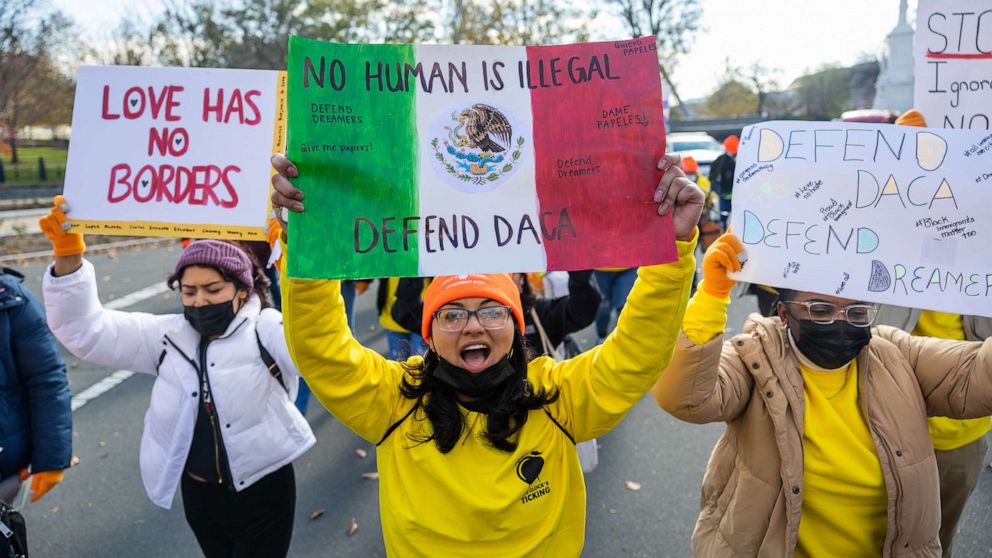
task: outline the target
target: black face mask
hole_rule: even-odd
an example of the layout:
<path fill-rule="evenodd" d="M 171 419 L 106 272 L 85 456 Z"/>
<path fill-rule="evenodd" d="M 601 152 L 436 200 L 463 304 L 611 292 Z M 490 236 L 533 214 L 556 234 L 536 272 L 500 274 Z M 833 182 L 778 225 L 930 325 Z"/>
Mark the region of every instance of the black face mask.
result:
<path fill-rule="evenodd" d="M 818 366 L 827 370 L 837 369 L 852 361 L 869 342 L 871 338 L 871 327 L 857 327 L 844 320 L 838 320 L 830 324 L 819 324 L 811 320 L 796 320 L 798 324 L 798 337 L 795 341 L 796 346 L 805 357 Z"/>
<path fill-rule="evenodd" d="M 472 373 L 462 368 L 453 365 L 438 356 L 438 365 L 433 373 L 434 377 L 461 393 L 474 398 L 481 398 L 491 393 L 518 373 L 510 362 L 508 357 L 503 358 L 495 364 L 478 373 Z"/>
<path fill-rule="evenodd" d="M 189 306 L 184 306 L 184 316 L 194 329 L 204 337 L 211 338 L 223 334 L 235 317 L 233 299 L 229 301 L 197 307 Z"/>

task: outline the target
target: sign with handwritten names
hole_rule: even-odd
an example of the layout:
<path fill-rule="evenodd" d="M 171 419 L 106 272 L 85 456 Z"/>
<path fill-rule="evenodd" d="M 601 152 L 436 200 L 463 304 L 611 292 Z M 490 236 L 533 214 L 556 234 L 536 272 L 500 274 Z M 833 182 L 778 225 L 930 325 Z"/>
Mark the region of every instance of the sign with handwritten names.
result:
<path fill-rule="evenodd" d="M 291 37 L 289 45 L 288 130 L 287 153 L 301 171 L 294 183 L 306 193 L 306 213 L 290 214 L 289 276 L 307 278 L 346 278 L 626 267 L 674 261 L 677 257 L 671 217 L 659 217 L 651 198 L 661 175 L 656 163 L 666 151 L 662 95 L 654 37 L 609 42 L 533 47 L 422 45 L 347 45 Z"/>
<path fill-rule="evenodd" d="M 767 122 L 744 128 L 738 155 L 733 200 L 732 229 L 745 246 L 749 259 L 736 280 L 894 305 L 992 317 L 992 173 L 992 132 L 927 128 L 874 124 L 827 122 Z"/>
<path fill-rule="evenodd" d="M 71 206 L 72 231 L 90 234 L 264 240 L 271 169 L 269 161 L 272 152 L 281 150 L 285 119 L 285 73 L 273 71 L 186 68 L 115 67 L 82 66 L 78 75 L 64 193 Z"/>
<path fill-rule="evenodd" d="M 915 107 L 922 112 L 930 126 L 946 128 L 992 130 L 992 0 L 919 0 L 915 40 Z"/>

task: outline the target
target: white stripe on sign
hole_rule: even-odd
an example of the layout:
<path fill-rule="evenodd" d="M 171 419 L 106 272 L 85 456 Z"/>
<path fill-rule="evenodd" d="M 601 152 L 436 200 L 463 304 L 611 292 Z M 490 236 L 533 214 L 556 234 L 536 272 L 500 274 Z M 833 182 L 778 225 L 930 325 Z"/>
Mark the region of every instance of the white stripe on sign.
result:
<path fill-rule="evenodd" d="M 71 410 L 75 411 L 118 385 L 135 374 L 134 372 L 123 370 L 119 370 L 100 380 L 72 398 L 71 401 Z"/>
<path fill-rule="evenodd" d="M 120 298 L 112 300 L 103 305 L 106 309 L 113 310 L 119 310 L 138 303 L 170 290 L 164 282 L 162 282 L 128 294 Z"/>
<path fill-rule="evenodd" d="M 135 374 L 132 371 L 119 370 L 105 377 L 78 394 L 71 398 L 71 410 L 75 411 L 112 389 Z M 168 291 L 168 287 L 165 283 L 161 282 L 110 301 L 103 305 L 105 309 L 114 310 L 123 309 Z"/>

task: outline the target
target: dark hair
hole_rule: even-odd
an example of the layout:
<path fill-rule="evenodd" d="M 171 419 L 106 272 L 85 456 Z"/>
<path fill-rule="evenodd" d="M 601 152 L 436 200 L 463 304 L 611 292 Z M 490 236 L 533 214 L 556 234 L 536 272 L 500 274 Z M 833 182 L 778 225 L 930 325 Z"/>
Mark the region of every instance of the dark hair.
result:
<path fill-rule="evenodd" d="M 520 288 L 520 292 L 522 309 L 525 315 L 529 313 L 531 308 L 535 306 L 537 298 L 536 294 L 534 292 L 526 273 L 522 274 L 523 280 L 523 284 Z"/>
<path fill-rule="evenodd" d="M 254 285 L 250 288 L 241 281 L 228 273 L 223 269 L 216 266 L 205 264 L 190 264 L 200 267 L 214 269 L 226 281 L 233 283 L 237 289 L 245 290 L 256 294 L 260 300 L 262 309 L 271 307 L 270 290 L 271 282 L 265 274 L 264 270 L 250 250 L 246 250 L 240 245 L 234 242 L 228 242 L 245 253 L 252 265 L 252 278 Z M 187 266 L 168 276 L 167 283 L 168 288 L 175 291 Z"/>
<path fill-rule="evenodd" d="M 791 289 L 777 288 L 779 294 L 778 301 L 785 302 L 793 300 L 800 291 L 796 291 Z"/>
<path fill-rule="evenodd" d="M 505 383 L 500 389 L 473 403 L 483 410 L 486 416 L 486 428 L 482 436 L 493 448 L 510 453 L 516 449 L 518 443 L 511 439 L 519 432 L 527 421 L 529 412 L 556 401 L 560 395 L 557 390 L 547 391 L 543 389 L 535 393 L 527 377 L 527 366 L 530 354 L 519 331 L 515 331 L 514 339 L 511 348 L 510 363 L 518 374 Z M 425 355 L 423 362 L 417 365 L 404 364 L 406 371 L 400 387 L 401 394 L 406 398 L 416 400 L 432 426 L 430 434 L 407 435 L 418 444 L 433 441 L 441 453 L 449 453 L 461 438 L 466 425 L 457 399 L 458 394 L 452 387 L 436 379 L 433 374 L 439 362 L 439 356 L 430 348 Z"/>

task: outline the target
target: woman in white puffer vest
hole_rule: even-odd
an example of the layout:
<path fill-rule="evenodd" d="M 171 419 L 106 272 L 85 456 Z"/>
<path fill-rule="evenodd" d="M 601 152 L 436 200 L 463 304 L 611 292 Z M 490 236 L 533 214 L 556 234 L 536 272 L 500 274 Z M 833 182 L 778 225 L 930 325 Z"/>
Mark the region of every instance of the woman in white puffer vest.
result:
<path fill-rule="evenodd" d="M 265 293 L 267 282 L 259 266 L 237 245 L 215 240 L 192 242 L 182 255 L 169 282 L 170 289 L 178 286 L 184 314 L 161 315 L 107 310 L 98 302 L 94 265 L 82 258 L 85 247 L 81 235 L 67 233 L 64 199 L 59 196 L 52 211 L 40 223 L 55 247 L 55 261 L 46 272 L 43 283 L 47 320 L 56 337 L 77 357 L 102 366 L 156 375 L 141 441 L 140 468 L 146 492 L 155 504 L 170 509 L 177 488 L 181 486 L 186 517 L 206 557 L 286 556 L 291 539 L 295 504 L 295 477 L 291 463 L 316 443 L 309 425 L 294 406 L 299 374 L 288 353 L 280 313 L 269 306 Z"/>

